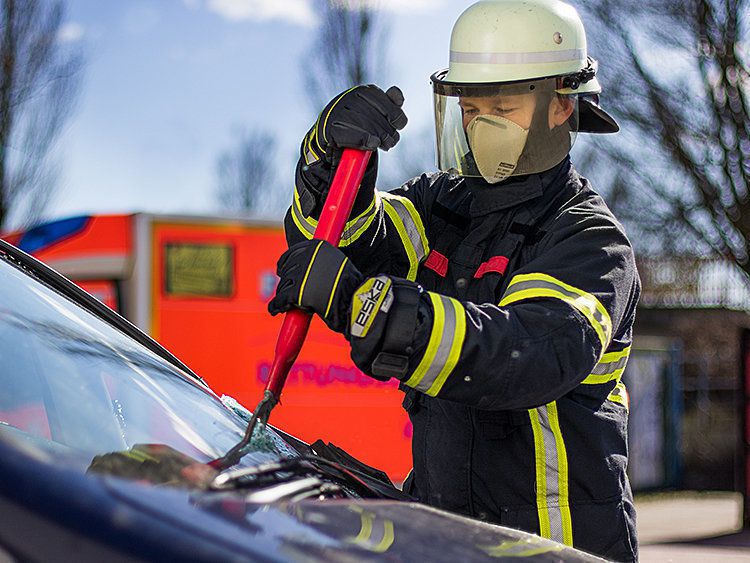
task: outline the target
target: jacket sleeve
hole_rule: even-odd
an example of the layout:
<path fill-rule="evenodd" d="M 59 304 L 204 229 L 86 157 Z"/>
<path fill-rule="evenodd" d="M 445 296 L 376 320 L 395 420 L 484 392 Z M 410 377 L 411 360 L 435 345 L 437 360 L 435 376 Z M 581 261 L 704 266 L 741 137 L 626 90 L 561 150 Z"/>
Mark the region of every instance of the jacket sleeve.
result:
<path fill-rule="evenodd" d="M 418 301 L 409 297 L 405 282 L 393 286 L 394 300 L 378 326 L 369 331 L 371 339 L 351 337 L 352 357 L 363 371 L 375 371 L 375 375 L 396 375 L 405 386 L 430 395 L 491 410 L 530 408 L 556 400 L 589 378 L 605 378 L 623 365 L 621 358 L 628 346 L 639 285 L 631 246 L 620 228 L 609 216 L 586 214 L 581 217 L 570 217 L 567 226 L 556 228 L 542 251 L 521 269 L 515 271 L 499 304 L 463 302 L 437 293 L 421 291 Z M 390 320 L 396 316 L 415 319 L 409 336 L 404 338 L 404 328 Z M 398 355 L 406 359 L 401 365 L 402 373 L 379 373 L 384 362 L 395 366 Z M 399 351 L 390 332 L 399 331 L 405 343 Z M 416 312 L 409 314 L 401 310 L 400 302 L 409 302 Z"/>
<path fill-rule="evenodd" d="M 426 175 L 416 178 L 391 192 L 380 192 L 375 187 L 378 154 L 372 156 L 352 211 L 344 230 L 339 246 L 363 274 L 370 276 L 383 273 L 414 280 L 419 265 L 429 253 L 428 236 L 423 218 L 428 216 L 431 196 L 430 177 Z M 308 162 L 303 141 L 302 153 L 295 173 L 295 189 L 292 204 L 285 217 L 285 231 L 288 245 L 308 239 L 312 239 L 328 188 L 332 180 L 335 167 L 329 166 L 322 160 Z"/>

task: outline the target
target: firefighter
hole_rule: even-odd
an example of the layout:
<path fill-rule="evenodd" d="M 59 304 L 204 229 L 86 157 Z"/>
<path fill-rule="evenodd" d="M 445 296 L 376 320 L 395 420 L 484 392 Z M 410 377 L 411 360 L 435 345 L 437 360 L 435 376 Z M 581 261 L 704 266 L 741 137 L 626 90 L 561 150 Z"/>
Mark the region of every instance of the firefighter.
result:
<path fill-rule="evenodd" d="M 304 138 L 297 167 L 295 196 L 284 223 L 290 248 L 278 261 L 279 286 L 268 310 L 275 314 L 297 307 L 315 313 L 350 341 L 353 361 L 365 373 L 380 380 L 398 378 L 413 429 L 413 468 L 404 489 L 429 505 L 540 535 L 615 560 L 637 559 L 634 505 L 626 473 L 628 395 L 620 380 L 631 348 L 633 320 L 640 287 L 630 242 L 600 196 L 573 167 L 568 154 L 578 132 L 613 133 L 620 127 L 600 106 L 596 62 L 588 57 L 583 25 L 574 8 L 558 0 L 485 0 L 472 5 L 456 20 L 451 39 L 449 68 L 432 75 L 439 172 L 423 175 L 390 192 L 376 191 L 377 154 L 373 154 L 339 248 L 311 238 L 342 147 L 386 151 L 395 145 L 406 122 L 401 92 L 394 87 L 385 92 L 372 85 L 352 88 L 333 99 Z"/>

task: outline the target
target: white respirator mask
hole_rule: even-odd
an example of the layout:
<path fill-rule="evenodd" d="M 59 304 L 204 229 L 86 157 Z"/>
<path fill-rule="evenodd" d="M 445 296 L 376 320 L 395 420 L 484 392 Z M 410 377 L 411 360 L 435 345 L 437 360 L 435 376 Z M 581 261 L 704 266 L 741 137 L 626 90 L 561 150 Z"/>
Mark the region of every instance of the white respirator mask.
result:
<path fill-rule="evenodd" d="M 501 116 L 489 115 L 479 115 L 470 122 L 466 129 L 466 133 L 471 151 L 478 170 L 481 175 L 488 183 L 493 184 L 503 181 L 512 175 L 516 169 L 520 157 L 527 142 L 529 130 L 523 128 L 512 121 Z"/>

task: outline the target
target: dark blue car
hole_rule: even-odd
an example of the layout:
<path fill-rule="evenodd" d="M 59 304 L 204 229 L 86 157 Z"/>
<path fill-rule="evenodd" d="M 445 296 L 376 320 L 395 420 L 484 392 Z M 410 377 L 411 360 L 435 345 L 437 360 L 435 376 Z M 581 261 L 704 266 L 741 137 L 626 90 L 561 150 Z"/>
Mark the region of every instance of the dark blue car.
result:
<path fill-rule="evenodd" d="M 596 561 L 593 556 L 529 534 L 472 520 L 417 504 L 391 485 L 385 475 L 354 460 L 334 446 L 319 441 L 310 446 L 270 427 L 255 435 L 240 463 L 221 471 L 210 465 L 242 439 L 249 413 L 231 399 L 217 397 L 196 375 L 142 332 L 53 271 L 0 240 L 0 561 L 119 561 L 123 560 L 288 561 L 473 561 L 522 557 L 545 561 Z"/>

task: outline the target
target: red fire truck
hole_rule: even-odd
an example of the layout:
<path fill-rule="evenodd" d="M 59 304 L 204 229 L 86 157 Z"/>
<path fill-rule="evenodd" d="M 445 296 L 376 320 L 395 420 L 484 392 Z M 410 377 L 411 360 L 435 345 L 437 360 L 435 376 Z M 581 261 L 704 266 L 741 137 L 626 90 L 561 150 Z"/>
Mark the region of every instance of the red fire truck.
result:
<path fill-rule="evenodd" d="M 280 224 L 217 218 L 139 214 L 80 216 L 50 222 L 23 232 L 11 233 L 3 238 L 47 263 L 153 336 L 206 380 L 217 393 L 231 395 L 252 410 L 262 395 L 272 358 L 281 318 L 273 318 L 265 310 L 276 286 L 275 263 L 287 245 Z M 282 403 L 274 411 L 272 423 L 309 442 L 323 435 L 365 462 L 386 470 L 394 481 L 403 481 L 411 465 L 410 443 L 411 427 L 400 405 L 401 396 L 394 383 L 381 383 L 361 373 L 350 361 L 346 341 L 315 318 L 301 355 L 289 376 Z"/>

